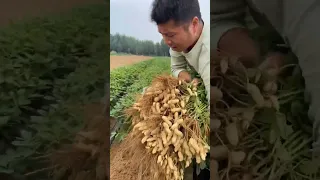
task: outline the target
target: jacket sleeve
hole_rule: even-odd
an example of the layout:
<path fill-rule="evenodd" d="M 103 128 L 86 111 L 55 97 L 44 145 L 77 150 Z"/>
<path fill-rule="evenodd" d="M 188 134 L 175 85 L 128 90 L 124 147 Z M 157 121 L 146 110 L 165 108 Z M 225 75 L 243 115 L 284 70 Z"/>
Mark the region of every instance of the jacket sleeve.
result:
<path fill-rule="evenodd" d="M 169 54 L 170 52 L 171 60 L 171 70 L 172 74 L 174 77 L 178 77 L 178 76 L 181 71 L 185 71 L 187 70 L 187 66 L 188 64 L 184 56 L 183 56 L 177 52 L 176 52 L 171 49 L 170 48 Z"/>
<path fill-rule="evenodd" d="M 221 36 L 226 32 L 231 29 L 239 27 L 244 27 L 244 21 L 246 13 L 246 9 L 247 3 L 243 0 L 213 0 L 210 5 L 211 7 L 211 11 L 210 15 L 211 23 L 210 33 L 211 41 L 211 49 L 216 49 L 218 45 Z"/>
<path fill-rule="evenodd" d="M 208 103 L 210 106 L 210 61 L 208 61 L 208 62 L 204 64 L 203 68 L 200 73 L 202 79 L 204 84 L 207 96 Z M 207 53 L 209 58 L 210 51 L 208 50 L 207 49 L 205 53 Z"/>
<path fill-rule="evenodd" d="M 289 2 L 283 1 L 283 10 L 284 16 L 283 21 L 283 33 L 288 41 L 288 43 L 294 53 L 298 58 L 299 62 L 305 82 L 307 99 L 310 103 L 309 111 L 308 113 L 310 118 L 313 122 L 313 131 L 314 139 L 315 143 L 313 148 L 320 152 L 320 85 L 319 81 L 320 73 L 320 53 L 319 55 L 320 40 L 319 42 L 320 36 L 319 32 L 320 30 L 320 26 L 315 25 L 315 22 L 317 22 L 320 15 L 319 8 L 314 8 L 314 1 L 310 0 L 306 0 L 301 4 L 299 0 L 294 0 Z M 304 16 L 299 16 L 296 14 L 307 14 Z"/>

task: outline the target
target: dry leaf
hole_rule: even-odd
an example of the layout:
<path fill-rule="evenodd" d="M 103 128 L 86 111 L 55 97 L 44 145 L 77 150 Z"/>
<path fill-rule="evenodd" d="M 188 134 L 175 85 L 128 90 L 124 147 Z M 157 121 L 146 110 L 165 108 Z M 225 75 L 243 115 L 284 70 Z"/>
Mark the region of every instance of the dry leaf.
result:
<path fill-rule="evenodd" d="M 261 71 L 257 70 L 254 82 L 257 83 L 258 83 L 261 78 L 262 74 L 261 75 Z"/>
<path fill-rule="evenodd" d="M 234 123 L 230 123 L 226 128 L 225 130 L 226 132 L 226 136 L 231 145 L 232 145 L 236 146 L 239 142 L 239 134 L 237 125 L 234 121 Z"/>
<path fill-rule="evenodd" d="M 269 81 L 273 81 L 277 80 L 279 71 L 278 69 L 268 68 L 270 69 L 263 69 L 262 71 L 264 79 L 268 80 Z"/>
<path fill-rule="evenodd" d="M 222 91 L 215 86 L 211 86 L 210 89 L 210 91 L 211 95 L 210 95 L 212 100 L 217 101 L 221 99 L 222 99 L 223 95 Z"/>
<path fill-rule="evenodd" d="M 271 81 L 269 81 L 265 83 L 263 87 L 263 91 L 268 92 L 270 92 L 272 90 L 273 82 Z"/>
<path fill-rule="evenodd" d="M 216 160 L 223 160 L 228 158 L 228 153 L 229 151 L 227 147 L 223 145 L 217 145 L 219 146 L 214 146 L 210 148 L 210 151 L 213 153 L 210 153 L 210 157 Z"/>
<path fill-rule="evenodd" d="M 242 178 L 242 180 L 253 180 L 253 175 L 249 173 L 245 173 Z"/>
<path fill-rule="evenodd" d="M 245 160 L 246 154 L 245 152 L 241 151 L 234 151 L 230 153 L 229 157 L 231 161 L 231 163 L 235 165 L 239 165 Z"/>
<path fill-rule="evenodd" d="M 247 108 L 242 111 L 242 116 L 245 121 L 251 122 L 253 119 L 255 114 L 255 110 L 252 108 Z"/>
<path fill-rule="evenodd" d="M 232 117 L 231 118 L 232 122 L 236 122 L 240 121 L 240 118 L 236 116 Z"/>
<path fill-rule="evenodd" d="M 235 116 L 240 114 L 247 108 L 235 107 L 230 107 L 228 110 L 228 115 L 231 116 Z"/>
<path fill-rule="evenodd" d="M 269 81 L 265 83 L 263 87 L 263 91 L 266 92 L 273 94 L 275 94 L 277 92 L 278 88 L 278 86 L 276 82 L 274 81 Z"/>
<path fill-rule="evenodd" d="M 212 130 L 216 130 L 220 128 L 221 126 L 221 120 L 217 119 L 212 119 L 210 123 L 210 125 L 212 129 Z"/>
<path fill-rule="evenodd" d="M 210 176 L 211 178 L 209 179 L 220 180 L 219 173 L 219 163 L 215 160 L 210 160 Z"/>
<path fill-rule="evenodd" d="M 239 59 L 239 57 L 235 56 L 233 56 L 229 58 L 229 63 L 231 66 L 235 66 L 237 63 Z"/>
<path fill-rule="evenodd" d="M 268 108 L 272 108 L 273 106 L 273 104 L 271 100 L 270 99 L 266 99 L 264 103 L 264 106 L 262 107 Z"/>
<path fill-rule="evenodd" d="M 223 58 L 220 62 L 221 73 L 222 72 L 224 75 L 227 71 L 228 69 L 228 58 Z"/>
<path fill-rule="evenodd" d="M 248 129 L 250 126 L 250 122 L 246 121 L 242 121 L 241 124 L 241 128 L 244 130 L 248 130 Z"/>
<path fill-rule="evenodd" d="M 255 77 L 257 73 L 258 70 L 254 68 L 248 68 L 247 71 L 248 78 L 250 78 L 250 79 Z"/>
<path fill-rule="evenodd" d="M 273 82 L 271 92 L 269 93 L 275 94 L 278 90 L 278 86 L 277 82 Z"/>
<path fill-rule="evenodd" d="M 259 88 L 255 85 L 250 83 L 247 84 L 247 89 L 248 93 L 252 96 L 253 100 L 256 102 L 257 106 L 261 108 L 262 107 L 264 106 L 264 98 L 261 93 Z"/>
<path fill-rule="evenodd" d="M 277 97 L 273 95 L 270 95 L 269 98 L 270 99 L 272 103 L 272 107 L 275 108 L 278 112 L 280 109 L 280 105 Z"/>

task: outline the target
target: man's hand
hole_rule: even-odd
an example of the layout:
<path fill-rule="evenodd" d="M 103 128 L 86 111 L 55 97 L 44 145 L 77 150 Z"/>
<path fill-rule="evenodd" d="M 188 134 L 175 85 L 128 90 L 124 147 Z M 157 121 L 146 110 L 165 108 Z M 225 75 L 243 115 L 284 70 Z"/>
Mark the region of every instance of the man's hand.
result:
<path fill-rule="evenodd" d="M 250 36 L 248 30 L 244 28 L 234 28 L 224 33 L 219 42 L 218 47 L 221 51 L 225 52 L 228 55 L 235 56 L 239 56 L 242 63 L 247 67 L 256 67 L 259 63 L 258 61 L 260 52 L 259 47 L 256 43 Z M 280 67 L 284 64 L 285 55 L 279 52 L 270 52 L 265 59 L 260 65 L 261 70 L 266 70 L 271 68 L 279 71 Z"/>
<path fill-rule="evenodd" d="M 264 61 L 259 65 L 259 69 L 264 70 L 273 69 L 277 72 L 275 73 L 278 74 L 280 70 L 280 68 L 284 65 L 285 61 L 285 54 L 278 52 L 269 52 Z"/>
<path fill-rule="evenodd" d="M 198 86 L 198 85 L 200 81 L 198 78 L 194 78 L 192 81 L 192 83 L 194 86 Z"/>
<path fill-rule="evenodd" d="M 285 62 L 285 54 L 278 52 L 271 52 L 267 54 L 262 63 L 258 66 L 258 68 L 261 72 L 267 76 L 268 76 L 268 81 L 273 81 L 275 84 L 278 79 L 281 69 Z"/>
<path fill-rule="evenodd" d="M 260 62 L 256 62 L 258 61 L 260 52 L 259 47 L 255 41 L 250 37 L 249 32 L 247 29 L 243 28 L 233 28 L 224 33 L 220 39 L 218 43 L 218 49 L 230 56 L 240 56 L 240 59 L 245 66 L 250 67 L 254 67 Z"/>
<path fill-rule="evenodd" d="M 178 80 L 179 79 L 186 82 L 191 82 L 191 75 L 186 71 L 181 71 L 178 76 Z"/>
<path fill-rule="evenodd" d="M 196 78 L 192 79 L 192 82 L 191 79 L 191 75 L 186 71 L 181 71 L 178 76 L 178 80 L 179 79 L 188 83 L 191 83 L 189 82 L 193 83 L 194 86 L 197 86 L 199 83 L 200 82 L 198 78 Z"/>

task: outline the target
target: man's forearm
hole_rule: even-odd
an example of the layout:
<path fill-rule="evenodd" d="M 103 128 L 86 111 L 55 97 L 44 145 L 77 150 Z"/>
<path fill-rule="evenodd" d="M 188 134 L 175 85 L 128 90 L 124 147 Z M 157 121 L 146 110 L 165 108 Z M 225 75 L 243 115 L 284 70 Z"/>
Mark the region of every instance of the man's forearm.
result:
<path fill-rule="evenodd" d="M 301 1 L 295 0 L 288 2 L 284 1 L 283 8 L 286 10 L 291 9 L 295 9 L 295 11 L 283 11 L 285 19 L 284 26 L 286 36 L 293 52 L 298 58 L 299 62 L 305 82 L 307 99 L 310 103 L 309 112 L 310 119 L 314 122 L 313 130 L 314 140 L 317 141 L 313 148 L 317 149 L 320 154 L 320 85 L 319 81 L 320 71 L 320 55 L 318 51 L 320 44 L 320 34 L 319 36 L 320 27 L 315 25 L 315 23 L 319 17 L 320 13 L 319 8 L 314 8 L 314 1 L 309 1 L 311 0 L 304 1 L 303 6 L 300 5 Z M 309 14 L 306 16 L 297 16 L 297 14 Z"/>
<path fill-rule="evenodd" d="M 175 52 L 170 49 L 171 63 L 171 70 L 172 74 L 174 77 L 178 77 L 180 73 L 186 71 L 187 66 L 187 62 L 184 57 Z"/>

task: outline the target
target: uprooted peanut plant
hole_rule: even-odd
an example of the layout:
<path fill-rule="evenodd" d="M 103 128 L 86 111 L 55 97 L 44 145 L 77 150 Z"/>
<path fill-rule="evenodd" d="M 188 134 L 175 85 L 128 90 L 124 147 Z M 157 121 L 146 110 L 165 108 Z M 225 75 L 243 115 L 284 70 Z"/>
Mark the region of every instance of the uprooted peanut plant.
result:
<path fill-rule="evenodd" d="M 168 76 L 159 76 L 153 80 L 152 85 L 147 89 L 145 93 L 138 98 L 136 103 L 131 108 L 127 109 L 127 114 L 131 117 L 133 129 L 127 138 L 141 145 L 135 146 L 128 145 L 127 152 L 134 151 L 138 148 L 142 148 L 145 154 L 140 154 L 142 159 L 147 157 L 150 159 L 144 159 L 142 163 L 136 163 L 137 168 L 141 167 L 143 163 L 147 169 L 141 174 L 142 179 L 170 179 L 179 180 L 183 179 L 184 169 L 190 165 L 193 159 L 199 164 L 205 161 L 209 150 L 208 140 L 209 134 L 209 113 L 204 89 L 202 86 L 198 87 L 188 83 L 182 82 L 175 78 Z M 139 159 L 132 155 L 132 159 Z M 111 171 L 111 179 L 113 173 Z M 152 171 L 152 176 L 149 175 Z M 111 167 L 113 165 L 111 160 Z"/>
<path fill-rule="evenodd" d="M 306 110 L 303 100 L 303 89 L 300 80 L 296 78 L 300 76 L 299 69 L 295 64 L 286 65 L 278 70 L 272 69 L 246 68 L 236 57 L 225 57 L 215 61 L 210 65 L 213 72 L 211 79 L 211 119 L 211 133 L 210 137 L 211 149 L 211 179 L 232 180 L 240 179 L 247 180 L 254 179 L 269 180 L 290 179 L 320 179 L 319 166 L 315 159 L 312 159 L 309 149 L 311 148 L 311 131 L 306 119 L 302 123 L 303 114 Z"/>

